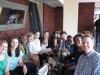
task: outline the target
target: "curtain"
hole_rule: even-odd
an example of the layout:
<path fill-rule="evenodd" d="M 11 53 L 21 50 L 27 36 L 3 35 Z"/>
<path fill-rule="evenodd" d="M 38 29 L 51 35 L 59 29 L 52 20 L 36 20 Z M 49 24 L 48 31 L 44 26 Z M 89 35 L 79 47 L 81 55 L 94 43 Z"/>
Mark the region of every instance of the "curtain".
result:
<path fill-rule="evenodd" d="M 40 38 L 42 38 L 43 33 L 41 24 L 38 11 L 37 6 L 37 4 L 32 2 L 29 2 L 29 17 L 30 21 L 29 19 L 30 23 L 30 28 L 29 26 L 30 30 L 29 28 L 30 32 L 34 32 L 33 33 L 37 31 L 41 32 L 40 33 Z"/>

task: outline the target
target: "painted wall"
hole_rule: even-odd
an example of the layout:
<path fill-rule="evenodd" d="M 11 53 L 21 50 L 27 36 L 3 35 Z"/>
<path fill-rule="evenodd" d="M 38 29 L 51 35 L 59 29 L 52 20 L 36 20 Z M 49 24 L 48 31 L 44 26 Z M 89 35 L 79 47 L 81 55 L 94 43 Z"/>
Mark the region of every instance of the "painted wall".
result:
<path fill-rule="evenodd" d="M 54 28 L 54 31 L 58 31 L 58 30 L 62 31 L 64 27 L 66 29 L 64 30 L 69 30 L 65 32 L 69 33 L 67 34 L 71 34 L 74 35 L 79 32 L 80 33 L 84 33 L 84 31 L 91 31 L 92 32 L 94 28 L 93 26 L 93 22 L 94 10 L 94 3 L 79 3 L 79 9 L 77 10 L 78 14 L 76 17 L 78 16 L 77 20 L 75 17 L 75 16 L 77 13 L 72 12 L 72 14 L 69 14 L 72 10 L 70 10 L 70 11 L 65 18 L 66 18 L 70 15 L 70 18 L 64 20 L 69 23 L 70 21 L 70 26 L 69 24 L 65 24 L 65 27 L 63 25 L 63 8 L 54 8 L 54 22 L 53 19 L 49 19 L 52 17 L 47 17 L 48 18 L 46 20 L 53 20 L 51 22 L 54 23 L 54 27 L 49 25 L 50 22 L 48 22 L 46 24 L 44 27 L 44 28 L 48 27 L 49 28 Z M 46 11 L 42 11 L 46 13 L 48 12 Z M 51 13 L 47 14 L 46 15 L 47 16 L 50 14 L 51 14 Z M 50 31 L 51 33 L 51 30 L 47 30 Z M 76 24 L 74 24 L 75 21 Z M 46 18 L 45 16 L 45 13 L 44 16 Z M 66 7 L 68 7 L 67 5 Z M 45 23 L 45 19 L 44 21 Z M 53 11 L 52 12 L 53 14 Z"/>
<path fill-rule="evenodd" d="M 44 31 L 49 31 L 50 32 L 50 36 L 51 36 L 54 30 L 54 8 L 49 6 L 45 4 L 43 4 L 43 27 Z"/>
<path fill-rule="evenodd" d="M 64 0 L 64 4 L 63 9 L 64 7 L 63 11 L 64 9 L 63 14 L 63 30 L 65 31 L 70 35 L 75 36 L 73 35 L 77 34 L 78 24 L 78 0 Z"/>
<path fill-rule="evenodd" d="M 54 30 L 57 31 L 62 31 L 63 29 L 63 7 L 56 7 L 58 8 L 54 8 Z"/>

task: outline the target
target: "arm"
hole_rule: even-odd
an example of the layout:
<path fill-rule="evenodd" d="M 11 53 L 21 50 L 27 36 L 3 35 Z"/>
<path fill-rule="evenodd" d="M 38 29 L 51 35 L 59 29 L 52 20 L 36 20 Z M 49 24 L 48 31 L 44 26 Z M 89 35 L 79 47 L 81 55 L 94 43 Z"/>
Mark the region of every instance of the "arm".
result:
<path fill-rule="evenodd" d="M 77 65 L 75 65 L 70 67 L 69 66 L 68 70 L 75 70 Z"/>
<path fill-rule="evenodd" d="M 19 65 L 24 68 L 23 69 L 24 74 L 28 73 L 27 72 L 27 69 L 25 64 L 23 62 L 21 57 L 19 60 Z"/>
<path fill-rule="evenodd" d="M 9 71 L 9 67 L 10 63 L 9 56 L 7 59 L 7 65 L 4 71 L 4 74 L 6 75 L 10 75 Z"/>

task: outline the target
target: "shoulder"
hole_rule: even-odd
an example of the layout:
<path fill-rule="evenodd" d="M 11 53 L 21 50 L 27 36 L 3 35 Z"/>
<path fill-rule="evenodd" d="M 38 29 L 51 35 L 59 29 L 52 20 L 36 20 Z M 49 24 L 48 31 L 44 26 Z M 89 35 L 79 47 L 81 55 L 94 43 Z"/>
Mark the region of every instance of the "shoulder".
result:
<path fill-rule="evenodd" d="M 92 59 L 95 60 L 97 59 L 100 60 L 100 53 L 96 52 L 95 50 L 91 56 Z"/>
<path fill-rule="evenodd" d="M 82 59 L 86 56 L 83 54 L 79 57 L 78 61 L 84 60 Z"/>

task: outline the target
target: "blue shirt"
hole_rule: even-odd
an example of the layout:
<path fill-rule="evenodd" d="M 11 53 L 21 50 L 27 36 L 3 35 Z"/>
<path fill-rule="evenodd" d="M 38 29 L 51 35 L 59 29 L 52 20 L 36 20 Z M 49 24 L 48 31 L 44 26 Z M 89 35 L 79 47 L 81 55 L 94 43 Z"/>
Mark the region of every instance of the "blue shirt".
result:
<path fill-rule="evenodd" d="M 21 52 L 23 51 L 20 51 L 20 54 L 17 58 L 15 53 L 14 52 L 10 58 L 9 56 L 10 60 L 10 65 L 9 70 L 14 70 L 18 65 L 19 67 L 19 59 L 23 57 L 21 56 L 25 55 Z M 7 52 L 6 55 L 8 56 Z"/>
<path fill-rule="evenodd" d="M 74 75 L 100 75 L 100 53 L 97 52 L 93 50 L 87 55 L 83 54 L 84 55 L 81 55 L 78 61 L 78 62 Z"/>
<path fill-rule="evenodd" d="M 66 49 L 70 51 L 71 48 L 67 41 L 63 41 L 62 44 L 61 49 Z"/>

